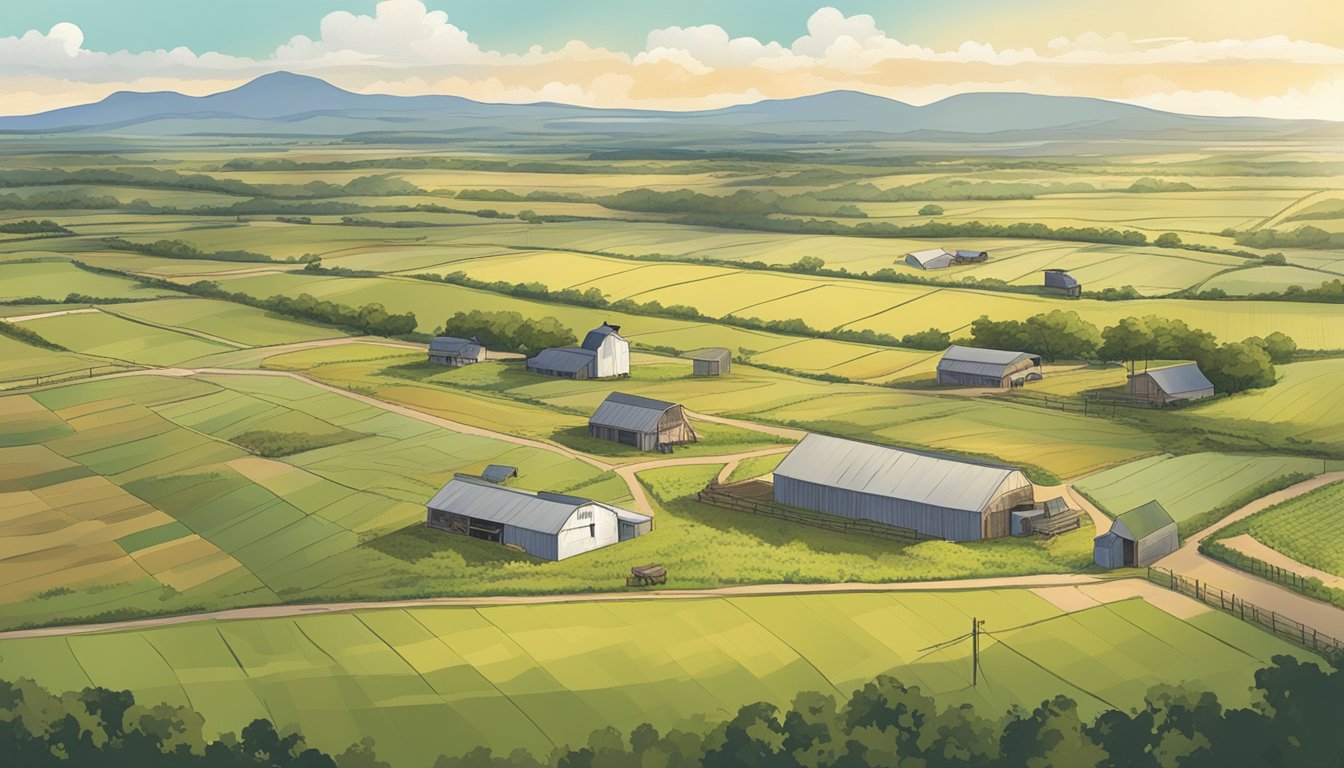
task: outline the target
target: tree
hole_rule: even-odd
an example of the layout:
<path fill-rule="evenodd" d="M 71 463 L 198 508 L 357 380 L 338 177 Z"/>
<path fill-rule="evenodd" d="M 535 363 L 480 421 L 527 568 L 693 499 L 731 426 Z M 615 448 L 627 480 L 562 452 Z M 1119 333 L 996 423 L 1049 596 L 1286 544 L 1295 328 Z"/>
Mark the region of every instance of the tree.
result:
<path fill-rule="evenodd" d="M 1272 386 L 1275 381 L 1275 370 L 1266 350 L 1250 341 L 1224 343 L 1197 360 L 1202 370 L 1219 392 L 1238 392 L 1246 389 Z"/>
<path fill-rule="evenodd" d="M 1103 339 L 1096 326 L 1085 320 L 1075 311 L 1053 310 L 1048 313 L 1038 314 L 1027 319 L 1022 325 L 1026 349 L 1041 355 L 1046 360 L 1075 359 L 1084 360 L 1093 358 Z"/>
<path fill-rule="evenodd" d="M 944 210 L 940 205 L 930 203 L 921 207 L 918 212 L 918 215 L 925 216 L 938 216 L 944 214 Z"/>
<path fill-rule="evenodd" d="M 1171 248 L 1180 246 L 1182 241 L 1179 235 L 1170 231 L 1159 236 L 1153 243 L 1158 247 Z"/>
<path fill-rule="evenodd" d="M 796 271 L 810 273 L 815 273 L 824 268 L 825 264 L 824 260 L 815 256 L 804 256 L 790 266 Z"/>
<path fill-rule="evenodd" d="M 1284 364 L 1292 361 L 1298 349 L 1296 341 L 1282 332 L 1276 331 L 1263 338 L 1255 337 L 1248 338 L 1246 341 L 1264 349 L 1273 364 Z"/>

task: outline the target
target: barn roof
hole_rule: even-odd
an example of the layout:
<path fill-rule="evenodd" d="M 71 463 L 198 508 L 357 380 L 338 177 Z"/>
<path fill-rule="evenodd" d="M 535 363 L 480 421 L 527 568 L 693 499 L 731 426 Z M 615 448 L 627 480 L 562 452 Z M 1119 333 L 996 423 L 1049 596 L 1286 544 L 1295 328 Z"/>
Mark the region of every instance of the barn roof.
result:
<path fill-rule="evenodd" d="M 938 363 L 937 370 L 947 372 L 993 377 L 997 378 L 1003 375 L 1007 367 L 1026 359 L 1034 360 L 1039 364 L 1039 357 L 1025 352 L 975 348 L 956 345 L 952 345 L 946 351 Z"/>
<path fill-rule="evenodd" d="M 589 331 L 581 345 L 584 350 L 597 351 L 608 336 L 613 334 L 620 338 L 618 331 L 621 326 L 613 326 L 608 323 L 604 323 L 603 325 L 593 330 Z"/>
<path fill-rule="evenodd" d="M 490 464 L 481 473 L 482 478 L 496 484 L 504 482 L 508 478 L 517 476 L 518 472 L 515 466 L 505 465 Z"/>
<path fill-rule="evenodd" d="M 433 510 L 463 515 L 544 533 L 558 533 L 577 508 L 594 502 L 586 499 L 546 493 L 539 493 L 495 484 L 480 478 L 464 475 L 456 475 L 428 502 L 427 507 Z"/>
<path fill-rule="evenodd" d="M 967 249 L 959 249 L 955 251 L 955 255 L 960 258 L 967 259 L 976 259 L 987 255 L 986 251 Z"/>
<path fill-rule="evenodd" d="M 662 415 L 677 404 L 613 391 L 599 406 L 589 421 L 590 424 L 638 432 L 656 432 Z"/>
<path fill-rule="evenodd" d="M 1135 540 L 1142 539 L 1170 525 L 1175 525 L 1175 521 L 1159 502 L 1154 500 L 1130 510 L 1116 517 L 1111 530 L 1122 535 L 1126 532 Z"/>
<path fill-rule="evenodd" d="M 694 353 L 689 356 L 694 360 L 699 361 L 705 361 L 718 362 L 722 363 L 731 361 L 731 351 L 725 348 L 708 348 Z"/>
<path fill-rule="evenodd" d="M 922 265 L 925 265 L 940 257 L 951 255 L 951 253 L 942 248 L 935 248 L 911 252 L 907 254 L 907 257 L 912 257 Z"/>
<path fill-rule="evenodd" d="M 535 357 L 528 359 L 527 364 L 528 368 L 534 368 L 543 370 L 576 373 L 593 364 L 597 353 L 586 349 L 576 348 L 549 348 L 541 351 Z"/>
<path fill-rule="evenodd" d="M 1202 372 L 1195 362 L 1146 372 L 1154 382 L 1168 395 L 1180 394 L 1213 388 L 1213 385 Z"/>
<path fill-rule="evenodd" d="M 465 339 L 455 337 L 439 336 L 430 341 L 429 350 L 432 353 L 454 356 L 476 357 L 479 353 L 481 346 L 475 338 Z"/>
<path fill-rule="evenodd" d="M 973 463 L 918 452 L 809 433 L 787 456 L 775 471 L 774 475 L 856 492 L 901 499 L 954 510 L 981 511 L 1010 476 L 1019 475 L 1024 486 L 1028 482 L 1018 469 Z"/>

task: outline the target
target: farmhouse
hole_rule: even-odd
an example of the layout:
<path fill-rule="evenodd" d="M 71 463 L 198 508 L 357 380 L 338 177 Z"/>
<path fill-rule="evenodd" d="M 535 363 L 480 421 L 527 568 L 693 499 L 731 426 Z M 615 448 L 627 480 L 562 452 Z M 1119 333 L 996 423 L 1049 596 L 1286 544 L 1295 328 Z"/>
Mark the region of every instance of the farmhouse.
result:
<path fill-rule="evenodd" d="M 911 252 L 906 255 L 906 261 L 908 265 L 924 269 L 940 269 L 955 265 L 984 262 L 988 260 L 988 251 L 961 249 L 950 251 L 943 248 L 935 248 Z"/>
<path fill-rule="evenodd" d="M 1022 352 L 975 348 L 951 345 L 937 364 L 936 383 L 962 386 L 1004 388 L 1020 386 L 1027 381 L 1042 379 L 1040 356 Z"/>
<path fill-rule="evenodd" d="M 1081 297 L 1082 287 L 1078 280 L 1063 269 L 1045 269 L 1044 274 L 1044 287 L 1063 290 L 1065 296 L 1074 298 Z"/>
<path fill-rule="evenodd" d="M 1195 362 L 1133 374 L 1129 374 L 1129 389 L 1132 396 L 1161 404 L 1165 404 L 1199 399 L 1212 396 L 1214 392 L 1214 386 L 1201 371 Z"/>
<path fill-rule="evenodd" d="M 586 334 L 580 348 L 546 348 L 536 356 L 527 360 L 527 369 L 535 373 L 566 378 L 584 379 L 605 378 L 628 375 L 630 362 L 629 343 L 618 332 L 620 327 L 606 323 Z"/>
<path fill-rule="evenodd" d="M 1010 532 L 1010 512 L 1014 507 L 1033 502 L 1033 487 L 1024 474 L 1016 468 L 979 464 L 884 446 L 810 433 L 791 451 L 774 472 L 774 502 L 790 506 L 915 530 L 922 535 L 954 541 L 968 541 L 1007 536 Z"/>
<path fill-rule="evenodd" d="M 697 441 L 697 435 L 687 420 L 682 405 L 618 392 L 614 392 L 607 397 L 589 420 L 589 433 L 591 437 L 633 446 L 640 450 L 668 452 L 676 445 Z"/>
<path fill-rule="evenodd" d="M 427 527 L 512 546 L 541 559 L 561 560 L 638 536 L 652 530 L 652 519 L 648 516 L 582 498 L 544 492 L 534 492 L 498 485 L 477 477 L 458 474 L 427 503 Z"/>
<path fill-rule="evenodd" d="M 1174 520 L 1158 502 L 1154 500 L 1115 517 L 1108 532 L 1094 539 L 1094 559 L 1097 565 L 1105 568 L 1138 567 L 1148 566 L 1179 548 L 1178 526 Z"/>
<path fill-rule="evenodd" d="M 731 369 L 731 353 L 728 349 L 720 348 L 709 348 L 691 355 L 693 363 L 693 374 L 699 376 L 719 376 L 728 374 Z"/>
<path fill-rule="evenodd" d="M 453 337 L 441 336 L 434 338 L 429 345 L 428 354 L 428 363 L 457 367 L 482 362 L 486 359 L 487 351 L 485 347 L 479 343 L 476 337 L 465 339 Z"/>

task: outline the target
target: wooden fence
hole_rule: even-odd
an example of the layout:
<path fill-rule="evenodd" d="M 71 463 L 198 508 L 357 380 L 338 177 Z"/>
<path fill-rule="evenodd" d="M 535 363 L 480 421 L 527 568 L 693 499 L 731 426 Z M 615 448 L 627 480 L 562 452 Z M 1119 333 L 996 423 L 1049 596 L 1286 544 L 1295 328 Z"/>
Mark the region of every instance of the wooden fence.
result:
<path fill-rule="evenodd" d="M 1246 601 L 1234 594 L 1195 579 L 1187 578 L 1168 569 L 1148 567 L 1147 578 L 1156 584 L 1191 597 L 1209 606 L 1218 608 L 1248 622 L 1258 625 L 1274 634 L 1328 658 L 1344 658 L 1344 641 L 1322 633 L 1311 627 Z"/>
<path fill-rule="evenodd" d="M 107 364 L 83 369 L 39 376 L 0 381 L 0 390 L 18 389 L 91 378 L 101 375 L 125 371 L 136 370 L 139 366 L 129 365 Z"/>
<path fill-rule="evenodd" d="M 733 493 L 730 486 L 711 485 L 697 493 L 697 499 L 704 503 L 729 510 L 779 519 L 813 527 L 844 533 L 855 534 L 911 543 L 928 539 L 912 529 L 890 526 L 876 522 L 814 512 L 776 503 L 772 501 Z"/>

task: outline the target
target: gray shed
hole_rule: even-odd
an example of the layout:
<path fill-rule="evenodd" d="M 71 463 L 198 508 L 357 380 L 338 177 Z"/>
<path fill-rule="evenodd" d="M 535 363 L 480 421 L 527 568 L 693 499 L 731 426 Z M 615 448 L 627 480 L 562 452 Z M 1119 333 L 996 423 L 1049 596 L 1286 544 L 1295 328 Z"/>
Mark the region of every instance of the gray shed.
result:
<path fill-rule="evenodd" d="M 958 542 L 1005 536 L 1010 532 L 1010 510 L 1033 501 L 1033 487 L 1022 472 L 1016 468 L 979 464 L 935 455 L 810 433 L 791 451 L 774 472 L 774 500 L 778 503 L 839 516 L 866 520 L 914 530 L 927 536 Z"/>
<path fill-rule="evenodd" d="M 732 356 L 730 350 L 723 348 L 709 348 L 690 355 L 693 362 L 693 374 L 700 376 L 718 376 L 730 373 Z"/>
<path fill-rule="evenodd" d="M 547 348 L 525 362 L 529 371 L 540 374 L 565 378 L 588 379 L 595 377 L 596 353 L 590 350 L 579 348 Z"/>
<path fill-rule="evenodd" d="M 1055 268 L 1044 270 L 1044 287 L 1063 290 L 1067 297 L 1081 297 L 1082 287 L 1078 280 L 1069 274 L 1067 270 Z"/>
<path fill-rule="evenodd" d="M 499 484 L 510 478 L 518 477 L 518 470 L 514 466 L 490 464 L 481 472 L 481 477 L 493 483 Z"/>
<path fill-rule="evenodd" d="M 1194 400 L 1212 396 L 1215 392 L 1214 386 L 1201 371 L 1195 362 L 1129 375 L 1129 388 L 1132 396 L 1163 404 Z"/>
<path fill-rule="evenodd" d="M 644 451 L 669 450 L 672 446 L 697 441 L 697 435 L 685 416 L 683 407 L 677 404 L 613 391 L 603 402 L 588 421 L 590 437 L 632 446 Z"/>
<path fill-rule="evenodd" d="M 1094 562 L 1104 568 L 1137 567 L 1148 566 L 1179 548 L 1179 536 L 1177 523 L 1158 502 L 1154 500 L 1120 515 L 1113 520 L 1109 531 L 1094 539 Z"/>
<path fill-rule="evenodd" d="M 988 251 L 984 251 L 967 249 L 957 249 L 954 254 L 954 259 L 958 264 L 969 263 L 982 263 L 987 261 L 989 257 Z"/>
<path fill-rule="evenodd" d="M 619 541 L 625 541 L 651 532 L 653 527 L 653 517 L 628 510 L 617 508 L 617 512 L 619 536 Z"/>
<path fill-rule="evenodd" d="M 936 382 L 941 385 L 1004 388 L 1020 386 L 1027 381 L 1043 379 L 1040 356 L 1024 352 L 986 349 L 952 345 L 943 355 L 937 366 Z"/>
<path fill-rule="evenodd" d="M 495 484 L 481 478 L 458 474 L 427 503 L 427 525 L 432 528 L 517 547 L 531 555 L 548 560 L 561 560 L 636 536 L 643 532 L 637 525 L 621 531 L 621 516 L 647 517 L 588 499 L 558 494 L 529 491 Z"/>
<path fill-rule="evenodd" d="M 476 337 L 465 339 L 454 337 L 440 336 L 434 338 L 430 343 L 428 350 L 428 362 L 441 365 L 446 365 L 455 367 L 482 362 L 486 359 L 487 352 L 484 346 L 480 344 Z"/>

